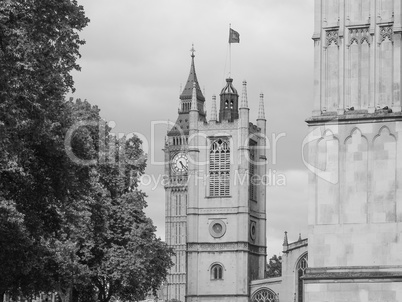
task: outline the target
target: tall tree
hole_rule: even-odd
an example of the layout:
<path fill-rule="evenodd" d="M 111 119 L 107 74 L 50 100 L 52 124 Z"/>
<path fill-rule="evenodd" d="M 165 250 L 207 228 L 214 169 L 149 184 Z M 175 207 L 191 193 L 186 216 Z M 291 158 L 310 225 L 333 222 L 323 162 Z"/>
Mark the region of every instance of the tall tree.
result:
<path fill-rule="evenodd" d="M 0 210 L 1 214 L 0 243 L 2 247 L 0 257 L 8 260 L 0 262 L 0 272 L 12 272 L 12 274 L 0 274 L 0 296 L 5 291 L 28 294 L 36 291 L 50 289 L 51 283 L 48 282 L 57 271 L 57 264 L 52 246 L 61 233 L 63 222 L 67 216 L 63 216 L 63 211 L 77 196 L 84 195 L 90 186 L 86 175 L 89 171 L 70 165 L 63 146 L 65 132 L 73 122 L 70 107 L 64 100 L 65 93 L 74 87 L 70 72 L 74 69 L 80 69 L 76 62 L 79 55 L 79 46 L 85 43 L 78 37 L 78 32 L 86 26 L 88 21 L 81 6 L 76 1 L 64 0 L 6 0 L 0 2 L 0 181 Z"/>
<path fill-rule="evenodd" d="M 87 247 L 92 251 L 85 261 L 89 268 L 92 282 L 91 289 L 98 302 L 108 302 L 112 298 L 124 300 L 141 300 L 150 290 L 155 293 L 165 278 L 172 263 L 171 260 L 172 250 L 163 242 L 155 236 L 155 228 L 150 220 L 143 211 L 146 206 L 145 194 L 138 189 L 138 180 L 145 168 L 145 156 L 140 148 L 141 142 L 137 137 L 116 139 L 112 136 L 107 136 L 108 154 L 104 156 L 105 162 L 99 166 L 98 175 L 98 193 L 93 205 L 92 213 L 91 246 Z"/>
<path fill-rule="evenodd" d="M 73 81 L 70 72 L 74 69 L 79 70 L 76 60 L 79 56 L 79 46 L 84 43 L 77 33 L 86 26 L 88 21 L 81 6 L 74 0 L 7 0 L 0 2 L 0 217 L 0 261 L 0 298 L 5 291 L 17 295 L 26 295 L 57 290 L 63 302 L 78 301 L 108 301 L 113 297 L 138 299 L 148 291 L 156 289 L 164 278 L 170 265 L 170 249 L 155 236 L 155 228 L 150 220 L 144 215 L 145 195 L 137 187 L 138 178 L 144 170 L 145 162 L 138 138 L 115 140 L 99 116 L 99 109 L 85 101 L 64 101 L 66 92 L 73 89 Z M 77 158 L 92 162 L 85 164 L 71 160 L 72 153 Z M 90 121 L 70 132 L 78 122 Z M 66 147 L 65 141 L 71 135 Z"/>

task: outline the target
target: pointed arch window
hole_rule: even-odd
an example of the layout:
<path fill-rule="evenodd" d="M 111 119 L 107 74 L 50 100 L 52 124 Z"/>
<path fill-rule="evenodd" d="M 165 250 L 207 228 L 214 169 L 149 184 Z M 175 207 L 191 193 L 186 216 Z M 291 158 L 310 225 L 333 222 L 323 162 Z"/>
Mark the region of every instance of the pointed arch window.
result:
<path fill-rule="evenodd" d="M 229 140 L 225 139 L 218 139 L 211 142 L 209 161 L 209 194 L 211 197 L 215 197 L 230 196 L 230 147 Z"/>
<path fill-rule="evenodd" d="M 304 300 L 304 286 L 302 278 L 305 274 L 305 272 L 308 267 L 308 254 L 306 253 L 301 257 L 296 266 L 295 275 L 296 273 L 296 278 L 297 302 L 303 302 Z"/>
<path fill-rule="evenodd" d="M 279 300 L 278 295 L 273 292 L 272 290 L 264 288 L 265 289 L 258 290 L 253 296 L 251 301 L 254 302 L 279 302 Z"/>

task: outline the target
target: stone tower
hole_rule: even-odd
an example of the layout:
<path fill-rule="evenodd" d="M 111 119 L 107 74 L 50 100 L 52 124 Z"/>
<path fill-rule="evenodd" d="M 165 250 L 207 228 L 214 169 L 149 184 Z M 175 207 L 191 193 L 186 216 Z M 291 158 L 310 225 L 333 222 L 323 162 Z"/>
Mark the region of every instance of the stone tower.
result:
<path fill-rule="evenodd" d="M 213 97 L 212 110 L 209 122 L 205 121 L 197 103 L 197 83 L 193 84 L 192 102 L 189 115 L 188 162 L 188 192 L 187 221 L 187 283 L 186 302 L 198 301 L 249 301 L 249 284 L 251 280 L 264 278 L 266 259 L 266 197 L 263 177 L 266 173 L 265 137 L 266 124 L 262 94 L 260 100 L 260 109 L 256 126 L 249 122 L 249 111 L 247 99 L 246 82 L 243 82 L 242 95 L 240 99 L 232 81 L 230 77 L 220 94 L 220 110 L 218 115 L 216 108 L 216 98 Z"/>
<path fill-rule="evenodd" d="M 310 172 L 309 236 L 308 240 L 309 268 L 304 278 L 304 301 L 312 302 L 357 301 L 402 301 L 402 168 L 402 124 L 401 101 L 401 64 L 402 0 L 315 0 L 315 28 L 313 37 L 315 53 L 314 106 L 312 117 L 307 120 L 310 132 L 305 141 L 304 149 L 308 155 L 305 160 Z"/>
<path fill-rule="evenodd" d="M 195 95 L 200 121 L 205 121 L 205 112 L 203 111 L 205 99 L 200 89 L 196 74 L 194 60 L 194 49 L 191 56 L 191 64 L 190 71 L 186 85 L 180 97 L 180 103 L 177 120 L 174 126 L 168 133 L 164 150 L 165 154 L 165 175 L 169 178 L 165 189 L 165 207 L 166 205 L 165 221 L 166 243 L 175 250 L 175 255 L 172 260 L 174 265 L 171 269 L 167 279 L 167 284 L 165 288 L 167 300 L 175 299 L 184 302 L 186 289 L 186 269 L 187 219 L 188 191 L 187 181 L 188 179 L 188 156 L 187 158 L 188 147 L 189 125 L 190 125 L 189 116 L 193 92 L 193 85 L 195 85 Z"/>

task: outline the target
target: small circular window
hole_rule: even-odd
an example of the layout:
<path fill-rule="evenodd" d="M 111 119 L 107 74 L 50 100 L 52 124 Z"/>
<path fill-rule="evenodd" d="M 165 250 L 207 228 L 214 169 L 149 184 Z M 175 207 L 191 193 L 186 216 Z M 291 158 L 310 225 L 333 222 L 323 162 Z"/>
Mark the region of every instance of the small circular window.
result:
<path fill-rule="evenodd" d="M 250 224 L 250 236 L 252 240 L 255 240 L 256 238 L 256 223 L 255 221 L 251 221 Z"/>
<path fill-rule="evenodd" d="M 226 224 L 221 220 L 212 220 L 209 226 L 209 231 L 212 237 L 216 238 L 220 238 L 221 237 L 225 234 L 226 230 Z"/>
<path fill-rule="evenodd" d="M 213 230 L 214 232 L 219 234 L 220 233 L 222 232 L 222 225 L 219 223 L 215 223 L 212 228 L 213 228 Z"/>

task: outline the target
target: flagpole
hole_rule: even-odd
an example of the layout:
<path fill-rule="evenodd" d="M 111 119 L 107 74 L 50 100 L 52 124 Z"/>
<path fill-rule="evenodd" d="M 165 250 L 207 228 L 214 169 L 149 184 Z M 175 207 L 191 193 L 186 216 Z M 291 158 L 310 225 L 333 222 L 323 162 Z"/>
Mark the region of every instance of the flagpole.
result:
<path fill-rule="evenodd" d="M 229 79 L 231 76 L 231 49 L 230 36 L 231 24 L 229 24 Z"/>

